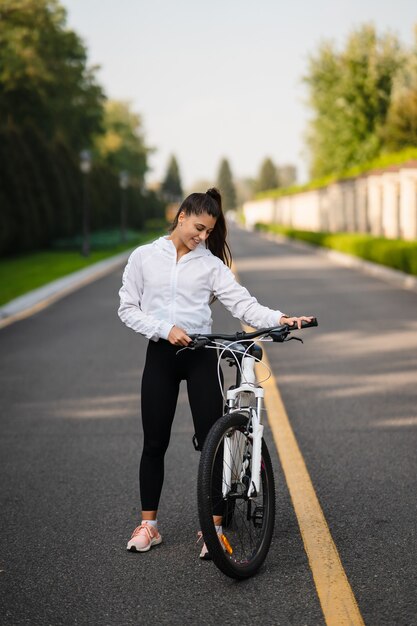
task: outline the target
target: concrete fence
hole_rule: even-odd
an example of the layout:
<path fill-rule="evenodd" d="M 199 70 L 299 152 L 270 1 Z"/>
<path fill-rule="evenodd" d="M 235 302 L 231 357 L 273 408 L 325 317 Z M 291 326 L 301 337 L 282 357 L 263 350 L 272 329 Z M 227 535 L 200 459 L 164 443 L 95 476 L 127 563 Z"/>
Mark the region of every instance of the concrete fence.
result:
<path fill-rule="evenodd" d="M 243 207 L 246 224 L 250 227 L 258 222 L 275 223 L 301 230 L 340 232 L 360 232 L 390 238 L 417 239 L 417 161 L 410 161 L 402 165 L 371 171 L 358 177 L 339 181 L 322 188 L 279 197 L 246 202 Z"/>

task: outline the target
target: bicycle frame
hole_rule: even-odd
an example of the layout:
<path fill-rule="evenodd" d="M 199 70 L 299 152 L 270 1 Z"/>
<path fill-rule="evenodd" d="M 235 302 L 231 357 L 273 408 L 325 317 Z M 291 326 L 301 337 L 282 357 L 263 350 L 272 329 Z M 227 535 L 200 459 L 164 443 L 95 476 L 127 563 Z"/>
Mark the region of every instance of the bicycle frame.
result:
<path fill-rule="evenodd" d="M 289 337 L 292 330 L 298 330 L 298 326 L 293 328 L 286 324 L 249 332 L 238 332 L 233 335 L 213 334 L 191 336 L 190 349 L 211 348 L 217 350 L 217 377 L 225 405 L 225 415 L 215 421 L 205 440 L 200 460 L 197 485 L 198 509 L 202 532 L 209 554 L 217 567 L 228 576 L 240 580 L 255 575 L 267 556 L 274 531 L 275 511 L 275 486 L 273 466 L 267 444 L 263 438 L 262 414 L 264 395 L 261 378 L 257 384 L 255 377 L 255 363 L 262 361 L 262 349 L 253 340 L 278 342 L 282 343 L 296 337 Z M 224 379 L 221 372 L 220 359 L 225 359 L 229 365 L 236 367 L 236 381 L 224 395 Z M 317 319 L 302 319 L 301 328 L 317 326 Z M 267 380 L 272 373 L 269 367 L 265 364 L 268 374 L 262 379 Z M 221 517 L 222 534 L 218 531 L 219 517 Z"/>
<path fill-rule="evenodd" d="M 248 414 L 248 426 L 251 430 L 252 446 L 252 466 L 251 483 L 248 488 L 247 498 L 255 498 L 260 490 L 262 451 L 262 443 L 264 427 L 262 423 L 262 411 L 264 395 L 264 389 L 256 383 L 254 368 L 257 359 L 246 350 L 241 359 L 240 368 L 237 362 L 238 369 L 236 387 L 228 390 L 226 398 L 228 413 L 239 412 Z M 237 333 L 233 335 L 192 335 L 193 346 L 188 346 L 193 348 L 204 347 L 213 340 L 217 347 L 225 345 L 217 342 L 224 340 L 231 342 L 227 349 L 233 352 L 232 345 L 244 342 L 250 342 L 259 337 L 268 337 L 276 342 L 289 341 L 288 336 L 292 330 L 298 330 L 285 324 L 280 326 L 267 328 L 248 333 Z M 236 458 L 234 454 L 243 439 L 239 432 L 235 431 L 231 438 L 230 446 L 224 446 L 223 461 L 223 484 L 222 489 L 223 497 L 226 498 L 232 487 L 233 479 L 231 463 L 231 458 Z M 317 319 L 312 317 L 310 321 L 303 321 L 301 328 L 307 328 L 317 326 Z M 243 406 L 243 401 L 245 394 L 255 399 L 255 406 L 248 405 Z M 240 481 L 244 476 L 246 467 L 242 466 L 241 471 L 242 476 L 238 476 L 234 479 Z M 249 460 L 245 460 L 245 464 L 249 465 Z M 302 340 L 292 336 L 293 339 Z"/>
<path fill-rule="evenodd" d="M 227 405 L 229 413 L 236 412 L 248 412 L 248 427 L 250 423 L 252 434 L 252 465 L 251 484 L 248 490 L 248 497 L 256 497 L 260 490 L 261 458 L 262 440 L 264 428 L 262 424 L 262 410 L 264 394 L 263 388 L 256 385 L 254 369 L 256 359 L 249 355 L 243 357 L 242 362 L 242 368 L 241 383 L 238 387 L 227 390 Z M 234 432 L 231 439 L 230 446 L 224 446 L 223 473 L 223 480 L 222 487 L 223 495 L 225 498 L 231 489 L 233 480 L 232 471 L 232 459 L 236 457 L 235 453 L 238 447 L 241 446 L 243 438 L 238 432 Z M 239 401 L 244 394 L 251 394 L 255 399 L 255 406 L 242 407 Z M 245 472 L 246 467 L 242 465 L 241 472 Z M 237 479 L 242 479 L 240 475 Z"/>

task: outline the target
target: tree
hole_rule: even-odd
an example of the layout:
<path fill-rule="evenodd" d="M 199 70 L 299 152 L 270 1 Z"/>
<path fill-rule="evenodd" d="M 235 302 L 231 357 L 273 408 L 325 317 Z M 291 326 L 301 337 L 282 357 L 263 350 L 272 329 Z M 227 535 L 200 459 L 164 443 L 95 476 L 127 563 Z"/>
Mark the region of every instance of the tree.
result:
<path fill-rule="evenodd" d="M 115 101 L 106 101 L 104 109 L 103 128 L 104 132 L 96 138 L 96 149 L 99 159 L 106 164 L 117 174 L 122 171 L 126 171 L 130 176 L 130 180 L 142 185 L 146 171 L 148 170 L 147 157 L 151 150 L 145 143 L 141 116 L 132 111 L 129 102 Z"/>
<path fill-rule="evenodd" d="M 220 163 L 217 178 L 217 186 L 221 192 L 222 198 L 223 210 L 226 211 L 235 209 L 237 205 L 235 185 L 234 187 L 232 172 L 228 160 L 224 158 Z"/>
<path fill-rule="evenodd" d="M 417 25 L 415 28 L 415 40 L 414 47 L 408 55 L 404 66 L 398 73 L 394 81 L 393 90 L 390 105 L 388 112 L 386 124 L 382 131 L 382 136 L 384 143 L 386 149 L 390 151 L 400 150 L 406 147 L 413 146 L 417 146 Z"/>
<path fill-rule="evenodd" d="M 400 67 L 404 64 L 405 56 L 399 42 L 395 36 L 391 35 L 378 36 L 373 25 L 365 25 L 350 35 L 344 51 L 338 52 L 332 43 L 323 43 L 317 54 L 310 58 L 308 73 L 304 79 L 309 89 L 309 103 L 314 112 L 307 135 L 307 143 L 310 151 L 311 167 L 311 174 L 316 177 L 339 172 L 377 157 L 383 146 L 382 131 L 387 119 L 394 79 Z"/>
<path fill-rule="evenodd" d="M 180 175 L 179 168 L 176 158 L 173 154 L 170 158 L 167 169 L 166 174 L 161 186 L 161 190 L 163 195 L 168 201 L 173 202 L 179 201 L 182 197 L 183 193 Z"/>
<path fill-rule="evenodd" d="M 61 138 L 76 151 L 89 144 L 93 134 L 100 131 L 104 94 L 95 77 L 96 68 L 87 68 L 87 52 L 80 38 L 66 26 L 66 11 L 56 0 L 3 0 L 0 7 L 0 123 L 5 126 L 25 127 L 29 125 L 34 126 L 48 139 Z"/>
<path fill-rule="evenodd" d="M 278 166 L 277 170 L 278 186 L 281 187 L 288 187 L 292 185 L 296 184 L 297 176 L 297 167 L 291 164 L 285 164 L 287 165 Z"/>
<path fill-rule="evenodd" d="M 82 177 L 79 165 L 79 150 L 96 145 L 92 168 L 88 180 L 92 228 L 108 228 L 118 225 L 120 212 L 119 172 L 122 168 L 130 173 L 132 183 L 126 192 L 129 196 L 129 225 L 141 228 L 148 217 L 162 217 L 165 208 L 160 199 L 151 194 L 145 195 L 142 188 L 149 150 L 144 143 L 141 117 L 131 111 L 128 103 L 109 103 L 104 111 L 105 96 L 95 77 L 95 68 L 87 68 L 87 51 L 78 35 L 66 27 L 66 12 L 57 0 L 0 0 L 0 196 L 1 206 L 0 229 L 0 254 L 10 254 L 51 245 L 58 239 L 78 235 L 82 222 L 81 203 Z M 104 132 L 102 141 L 96 137 Z"/>
<path fill-rule="evenodd" d="M 265 158 L 260 167 L 256 183 L 256 191 L 259 192 L 277 188 L 278 186 L 277 169 L 270 157 Z"/>

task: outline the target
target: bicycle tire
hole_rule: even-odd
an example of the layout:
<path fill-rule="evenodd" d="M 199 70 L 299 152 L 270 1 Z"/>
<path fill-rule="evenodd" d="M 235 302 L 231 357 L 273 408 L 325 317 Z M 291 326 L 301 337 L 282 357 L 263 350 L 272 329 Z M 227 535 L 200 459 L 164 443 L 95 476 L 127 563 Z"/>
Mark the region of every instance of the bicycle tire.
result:
<path fill-rule="evenodd" d="M 249 499 L 244 494 L 251 479 L 247 469 L 243 478 L 234 482 L 236 489 L 231 489 L 225 499 L 221 491 L 220 467 L 223 472 L 223 445 L 231 445 L 227 440 L 238 431 L 247 450 L 242 457 L 247 459 L 247 452 L 251 450 L 251 436 L 247 429 L 248 423 L 248 415 L 240 412 L 225 415 L 214 424 L 207 437 L 200 458 L 197 489 L 199 518 L 205 543 L 215 565 L 226 575 L 235 579 L 245 579 L 254 575 L 266 559 L 272 538 L 275 520 L 275 491 L 272 465 L 266 442 L 262 441 L 261 483 L 259 493 L 256 497 Z M 226 539 L 219 540 L 213 521 L 213 508 L 220 503 L 220 498 L 223 502 L 223 517 L 229 521 L 223 528 L 223 535 Z M 240 458 L 231 462 L 236 471 L 241 471 L 242 452 L 237 451 L 235 456 Z M 229 499 L 232 506 L 232 512 L 228 510 Z"/>

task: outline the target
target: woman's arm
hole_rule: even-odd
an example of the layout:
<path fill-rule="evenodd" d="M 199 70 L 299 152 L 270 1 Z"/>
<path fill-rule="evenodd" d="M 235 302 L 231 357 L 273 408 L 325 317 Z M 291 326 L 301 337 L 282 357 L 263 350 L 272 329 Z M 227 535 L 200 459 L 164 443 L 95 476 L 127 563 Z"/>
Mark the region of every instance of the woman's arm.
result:
<path fill-rule="evenodd" d="M 233 316 L 256 328 L 269 327 L 282 324 L 296 325 L 299 329 L 303 320 L 310 321 L 312 318 L 304 316 L 299 317 L 289 316 L 278 310 L 274 310 L 259 304 L 257 300 L 242 286 L 237 282 L 234 275 L 230 269 L 220 261 L 217 270 L 213 273 L 214 279 L 213 288 L 213 292 L 222 304 L 231 312 Z"/>
<path fill-rule="evenodd" d="M 219 261 L 213 275 L 213 283 L 212 288 L 214 294 L 219 300 L 231 313 L 235 317 L 256 328 L 268 327 L 279 325 L 281 320 L 285 315 L 279 310 L 273 310 L 260 304 L 248 291 L 248 290 L 237 282 L 233 273 L 225 264 Z"/>
<path fill-rule="evenodd" d="M 143 279 L 142 262 L 139 249 L 136 249 L 130 256 L 123 274 L 123 283 L 119 292 L 120 300 L 120 305 L 118 310 L 118 314 L 120 318 L 128 327 L 150 339 L 156 341 L 160 338 L 168 339 L 172 328 L 173 324 L 156 318 L 152 315 L 146 314 L 141 310 L 141 302 L 144 284 Z"/>

